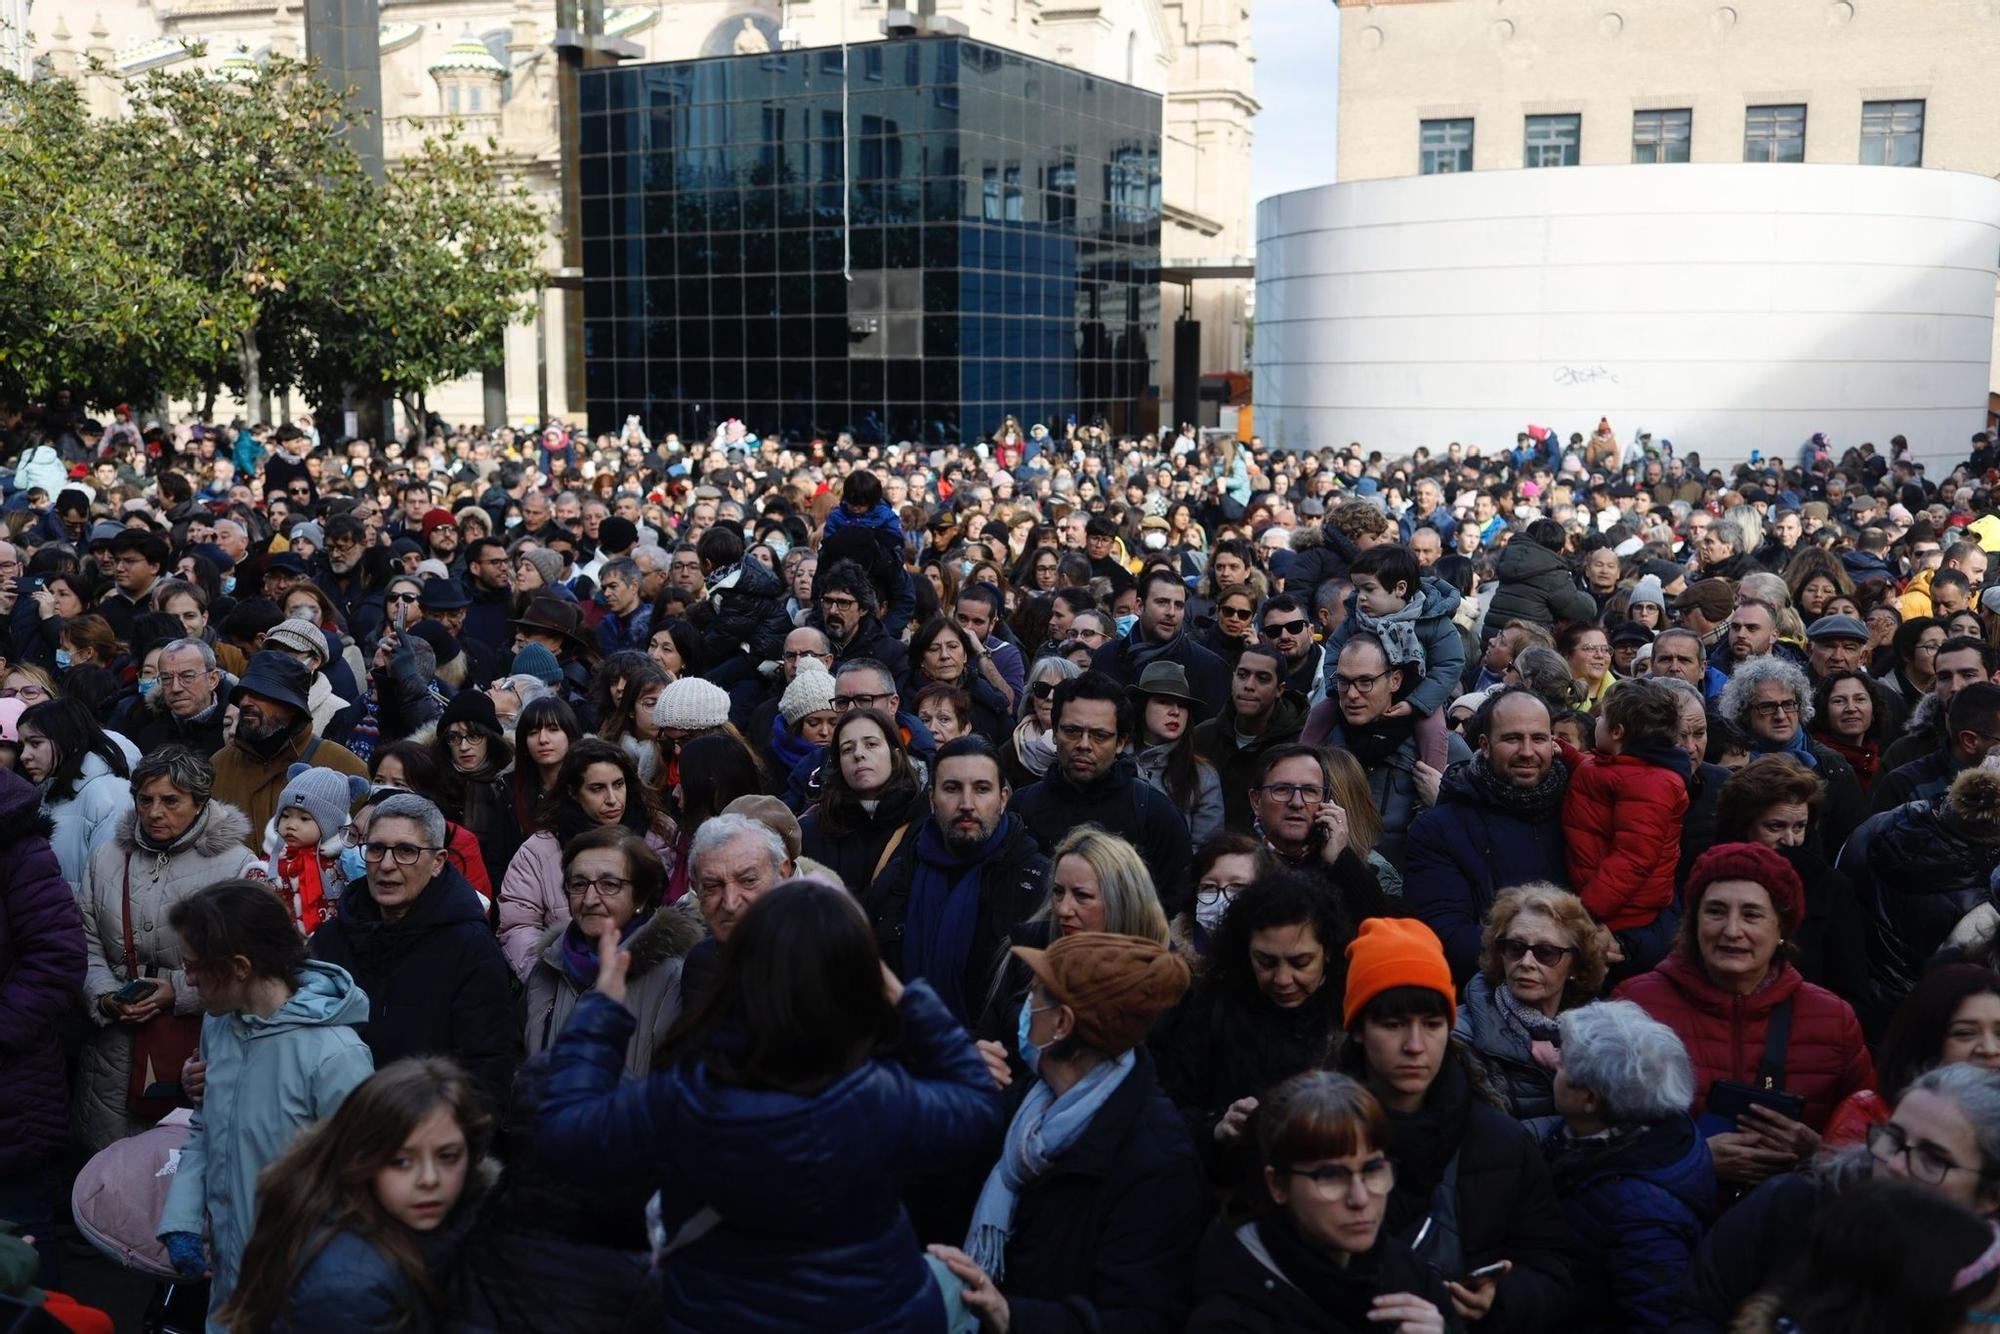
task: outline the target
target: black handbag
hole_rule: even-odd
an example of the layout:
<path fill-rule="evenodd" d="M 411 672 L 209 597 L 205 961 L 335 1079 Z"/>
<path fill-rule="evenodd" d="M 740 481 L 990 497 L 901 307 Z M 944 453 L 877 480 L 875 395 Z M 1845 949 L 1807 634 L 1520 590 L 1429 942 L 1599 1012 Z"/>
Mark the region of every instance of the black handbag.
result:
<path fill-rule="evenodd" d="M 1784 1091 L 1785 1061 L 1793 1013 L 1793 1001 L 1789 998 L 1774 1008 L 1767 1026 L 1764 1051 L 1753 1083 L 1718 1079 L 1711 1085 L 1705 1114 L 1726 1119 L 1733 1128 L 1743 1113 L 1753 1106 L 1762 1106 L 1796 1121 L 1804 1120 L 1805 1100 L 1802 1095 Z"/>

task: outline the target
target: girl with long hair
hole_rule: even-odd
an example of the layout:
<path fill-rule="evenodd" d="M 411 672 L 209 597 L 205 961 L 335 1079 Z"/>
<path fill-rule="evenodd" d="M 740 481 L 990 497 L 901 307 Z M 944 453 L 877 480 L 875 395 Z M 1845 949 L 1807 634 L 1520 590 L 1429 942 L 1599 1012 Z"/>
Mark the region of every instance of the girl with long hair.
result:
<path fill-rule="evenodd" d="M 841 715 L 821 770 L 822 788 L 816 804 L 801 817 L 802 853 L 833 868 L 844 883 L 859 892 L 872 885 L 881 868 L 927 812 L 926 796 L 899 728 L 886 714 L 874 709 L 853 709 Z"/>
<path fill-rule="evenodd" d="M 233 1334 L 332 1334 L 336 1331 L 428 1331 L 438 1327 L 442 1297 L 434 1275 L 443 1270 L 454 1240 L 469 1223 L 489 1187 L 485 1161 L 492 1122 L 472 1081 L 454 1062 L 438 1057 L 413 1057 L 394 1062 L 356 1087 L 332 1116 L 306 1132 L 265 1171 L 258 1188 L 256 1230 L 245 1251 L 237 1288 L 215 1319 Z"/>
<path fill-rule="evenodd" d="M 55 822 L 50 841 L 71 884 L 81 883 L 91 851 L 114 839 L 119 819 L 134 805 L 127 781 L 138 748 L 105 731 L 91 710 L 77 700 L 44 697 L 21 713 L 17 728 L 21 749 L 18 772 L 41 789 L 44 812 Z M 17 666 L 8 679 L 33 669 Z"/>
<path fill-rule="evenodd" d="M 511 784 L 515 817 L 523 831 L 536 831 L 542 806 L 553 787 L 571 747 L 582 735 L 581 725 L 572 708 L 559 695 L 549 695 L 525 704 L 517 717 L 513 738 L 515 761 Z"/>
<path fill-rule="evenodd" d="M 654 712 L 660 695 L 673 678 L 649 657 L 637 655 L 638 660 L 627 665 L 622 686 L 609 708 L 600 708 L 595 734 L 624 748 L 637 763 L 642 781 L 650 785 L 656 781 L 660 758 Z"/>
<path fill-rule="evenodd" d="M 1132 750 L 1140 776 L 1167 796 L 1188 820 L 1193 843 L 1199 846 L 1223 831 L 1225 806 L 1220 774 L 1214 765 L 1196 753 L 1192 737 L 1197 700 L 1188 688 L 1185 673 L 1168 663 L 1150 686 L 1144 679 L 1129 691 L 1140 704 Z"/>

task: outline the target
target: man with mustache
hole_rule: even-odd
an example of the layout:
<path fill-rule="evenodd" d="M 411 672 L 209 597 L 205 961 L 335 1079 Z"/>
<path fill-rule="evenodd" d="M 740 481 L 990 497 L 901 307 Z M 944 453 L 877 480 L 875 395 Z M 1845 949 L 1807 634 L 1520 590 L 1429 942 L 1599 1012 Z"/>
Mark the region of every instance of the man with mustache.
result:
<path fill-rule="evenodd" d="M 211 758 L 216 773 L 212 797 L 239 808 L 250 818 L 246 844 L 261 852 L 264 831 L 276 814 L 291 764 L 301 763 L 366 777 L 367 767 L 345 747 L 312 734 L 309 695 L 313 674 L 295 658 L 273 649 L 254 654 L 243 676 L 230 692 L 229 701 L 237 707 L 238 716 L 232 740 Z"/>

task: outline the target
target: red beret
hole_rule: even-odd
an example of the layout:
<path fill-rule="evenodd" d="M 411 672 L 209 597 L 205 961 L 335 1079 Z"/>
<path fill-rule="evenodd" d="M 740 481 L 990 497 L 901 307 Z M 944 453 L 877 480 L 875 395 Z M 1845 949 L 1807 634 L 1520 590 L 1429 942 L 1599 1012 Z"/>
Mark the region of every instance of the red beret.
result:
<path fill-rule="evenodd" d="M 1796 930 L 1804 917 L 1805 892 L 1797 873 L 1781 854 L 1760 844 L 1741 842 L 1715 845 L 1698 857 L 1690 870 L 1684 893 L 1685 910 L 1690 916 L 1698 913 L 1705 890 L 1716 881 L 1739 880 L 1757 883 L 1767 890 L 1787 936 Z"/>

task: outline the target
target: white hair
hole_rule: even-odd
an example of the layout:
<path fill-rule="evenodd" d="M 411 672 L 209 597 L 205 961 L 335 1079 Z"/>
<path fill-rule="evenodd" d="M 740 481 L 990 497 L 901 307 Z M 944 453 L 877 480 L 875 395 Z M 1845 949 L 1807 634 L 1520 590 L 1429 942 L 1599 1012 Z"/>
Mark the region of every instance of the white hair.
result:
<path fill-rule="evenodd" d="M 781 875 L 788 855 L 783 839 L 769 826 L 742 814 L 723 813 L 711 817 L 697 829 L 690 847 L 690 881 L 699 876 L 701 864 L 708 857 L 742 839 L 749 838 L 768 856 L 774 877 Z"/>
<path fill-rule="evenodd" d="M 1598 1095 L 1608 1119 L 1619 1124 L 1654 1122 L 1686 1113 L 1695 1098 L 1694 1078 L 1689 1057 L 1679 1035 L 1631 1001 L 1602 1001 L 1570 1010 L 1558 1018 L 1563 1071 L 1571 1085 Z"/>

